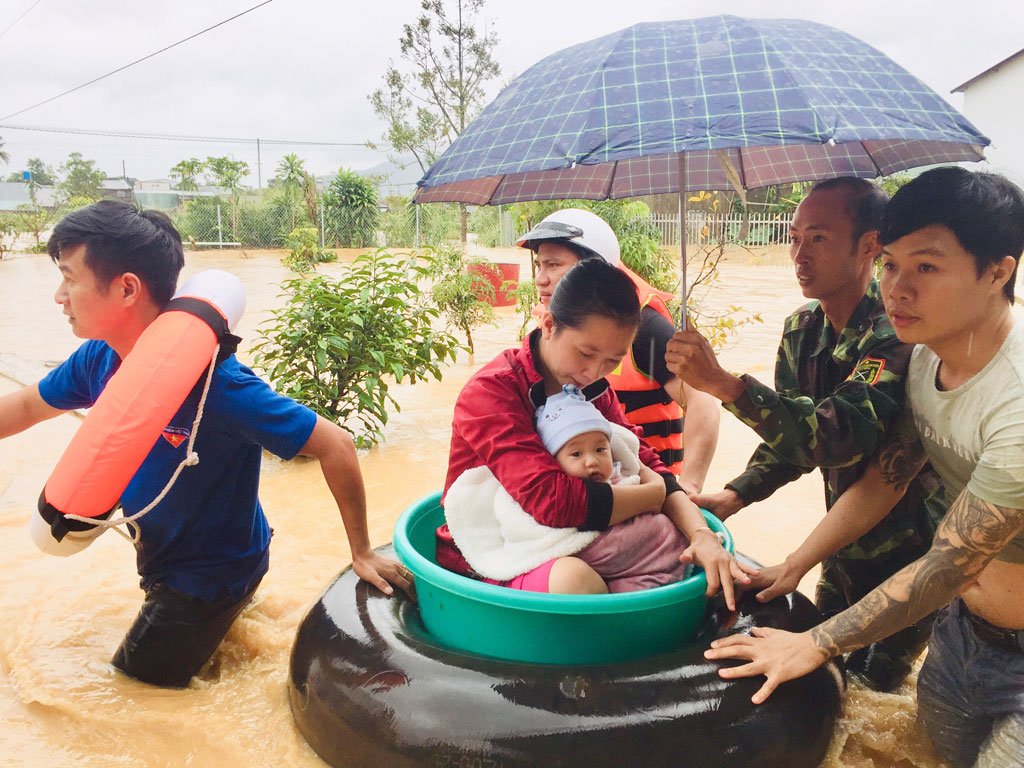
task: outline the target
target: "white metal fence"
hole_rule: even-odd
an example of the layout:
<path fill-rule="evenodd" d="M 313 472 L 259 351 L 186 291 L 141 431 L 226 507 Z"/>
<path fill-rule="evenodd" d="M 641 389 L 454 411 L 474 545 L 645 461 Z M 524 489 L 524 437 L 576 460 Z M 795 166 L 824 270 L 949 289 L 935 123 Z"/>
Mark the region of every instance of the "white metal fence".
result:
<path fill-rule="evenodd" d="M 735 245 L 749 249 L 756 256 L 765 256 L 773 263 L 780 262 L 788 256 L 789 229 L 792 221 L 792 215 L 757 213 L 750 214 L 745 233 L 742 213 L 736 212 L 725 214 L 709 214 L 702 211 L 688 211 L 686 227 L 688 245 L 701 247 L 716 246 L 720 244 Z M 668 246 L 679 246 L 678 215 L 651 214 L 651 222 L 661 233 L 662 244 Z"/>
<path fill-rule="evenodd" d="M 764 246 L 776 244 L 788 245 L 789 228 L 792 221 L 792 215 L 754 213 L 750 215 L 746 238 L 740 238 L 743 215 L 735 211 L 729 214 L 709 214 L 699 211 L 687 211 L 687 239 L 689 244 L 696 245 L 715 244 L 720 241 Z M 678 245 L 678 215 L 651 214 L 651 221 L 662 234 L 662 244 L 667 245 Z"/>

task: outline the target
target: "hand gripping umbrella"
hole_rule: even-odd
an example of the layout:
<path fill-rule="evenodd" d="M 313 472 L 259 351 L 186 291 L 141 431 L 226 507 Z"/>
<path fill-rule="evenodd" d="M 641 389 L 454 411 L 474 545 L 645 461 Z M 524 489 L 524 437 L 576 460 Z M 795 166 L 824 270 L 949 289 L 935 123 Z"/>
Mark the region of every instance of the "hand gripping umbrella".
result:
<path fill-rule="evenodd" d="M 989 140 L 935 92 L 883 54 L 849 34 L 827 26 L 797 19 L 748 19 L 725 15 L 689 20 L 643 23 L 545 57 L 508 85 L 438 159 L 419 182 L 415 202 L 462 202 L 480 205 L 547 199 L 601 199 L 678 192 L 680 203 L 680 261 L 685 298 L 685 203 L 687 191 L 744 189 L 840 176 L 874 177 L 928 164 L 979 160 Z"/>

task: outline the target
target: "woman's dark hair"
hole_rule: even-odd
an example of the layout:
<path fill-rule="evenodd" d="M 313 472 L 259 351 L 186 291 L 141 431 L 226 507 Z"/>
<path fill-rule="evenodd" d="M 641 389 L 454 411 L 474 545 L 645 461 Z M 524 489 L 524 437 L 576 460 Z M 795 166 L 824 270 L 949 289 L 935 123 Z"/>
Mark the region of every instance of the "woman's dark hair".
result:
<path fill-rule="evenodd" d="M 1024 192 L 1009 180 L 996 174 L 970 171 L 958 166 L 945 166 L 925 172 L 896 192 L 887 206 L 880 235 L 884 247 L 905 236 L 931 225 L 945 226 L 955 235 L 960 244 L 974 259 L 979 279 L 989 265 L 997 263 L 1009 254 L 1018 264 L 1024 247 Z M 1003 288 L 1008 301 L 1013 301 L 1017 266 Z"/>
<path fill-rule="evenodd" d="M 155 303 L 162 307 L 169 301 L 175 290 L 178 276 L 185 262 L 180 235 L 166 215 L 158 211 L 140 210 L 125 202 L 110 200 L 103 200 L 68 214 L 56 225 L 47 245 L 48 253 L 55 263 L 59 261 L 62 250 L 85 245 L 84 263 L 104 286 L 126 271 L 136 274 L 147 288 Z"/>
<path fill-rule="evenodd" d="M 635 328 L 639 327 L 641 308 L 636 287 L 626 273 L 600 258 L 583 259 L 567 271 L 558 283 L 550 300 L 549 309 L 556 327 L 580 328 L 590 316 L 595 315 L 609 318 L 624 326 Z"/>

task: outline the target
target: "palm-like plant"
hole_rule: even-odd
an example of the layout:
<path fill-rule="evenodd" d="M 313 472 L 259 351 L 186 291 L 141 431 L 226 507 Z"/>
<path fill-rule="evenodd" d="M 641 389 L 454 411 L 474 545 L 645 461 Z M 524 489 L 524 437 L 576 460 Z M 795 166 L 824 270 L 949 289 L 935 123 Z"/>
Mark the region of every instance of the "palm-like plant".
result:
<path fill-rule="evenodd" d="M 293 231 L 296 226 L 296 204 L 303 190 L 307 174 L 304 168 L 304 161 L 295 154 L 285 154 L 276 169 L 277 176 L 280 182 L 291 213 L 291 227 Z"/>
<path fill-rule="evenodd" d="M 0 137 L 0 162 L 7 164 L 10 158 L 9 154 L 3 150 L 4 140 Z"/>
<path fill-rule="evenodd" d="M 197 158 L 192 158 L 181 161 L 170 169 L 170 176 L 178 182 L 178 188 L 187 191 L 196 191 L 198 188 L 198 178 L 205 168 L 205 163 Z"/>
<path fill-rule="evenodd" d="M 238 201 L 242 188 L 242 179 L 249 174 L 249 167 L 246 162 L 233 160 L 227 157 L 208 157 L 204 166 L 212 176 L 217 185 L 228 190 L 231 196 L 232 216 L 232 237 L 236 237 L 238 228 Z"/>
<path fill-rule="evenodd" d="M 371 180 L 345 168 L 341 168 L 329 188 L 324 198 L 325 207 L 333 224 L 334 233 L 342 247 L 362 247 L 370 244 L 374 241 L 380 215 L 376 188 Z"/>

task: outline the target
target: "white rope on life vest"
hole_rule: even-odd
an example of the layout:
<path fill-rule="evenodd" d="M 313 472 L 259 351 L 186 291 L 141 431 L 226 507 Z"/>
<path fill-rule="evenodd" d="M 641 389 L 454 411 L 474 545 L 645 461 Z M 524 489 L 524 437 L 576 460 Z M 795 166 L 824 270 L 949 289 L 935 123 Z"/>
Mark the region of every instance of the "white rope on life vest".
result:
<path fill-rule="evenodd" d="M 187 445 L 185 458 L 180 462 L 160 494 L 144 508 L 133 515 L 103 520 L 71 514 L 65 514 L 67 519 L 91 524 L 102 530 L 111 528 L 135 546 L 141 533 L 135 521 L 145 515 L 161 502 L 170 491 L 184 468 L 188 466 L 196 466 L 199 462 L 199 455 L 193 449 L 200 423 L 202 419 L 209 390 L 221 347 L 219 342 L 211 359 L 202 393 Z M 130 527 L 131 533 L 126 533 L 117 526 Z"/>

